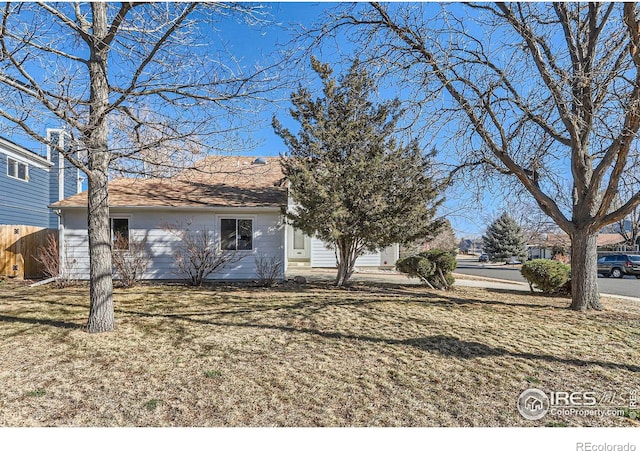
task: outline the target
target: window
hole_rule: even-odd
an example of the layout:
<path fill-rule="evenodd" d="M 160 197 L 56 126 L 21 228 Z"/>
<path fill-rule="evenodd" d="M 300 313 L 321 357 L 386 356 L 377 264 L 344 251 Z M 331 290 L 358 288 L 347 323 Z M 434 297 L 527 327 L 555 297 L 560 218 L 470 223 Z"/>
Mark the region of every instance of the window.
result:
<path fill-rule="evenodd" d="M 304 250 L 304 234 L 301 230 L 295 229 L 294 228 L 293 241 L 293 249 L 296 250 Z"/>
<path fill-rule="evenodd" d="M 253 219 L 221 219 L 221 249 L 226 250 L 252 250 L 253 232 Z"/>
<path fill-rule="evenodd" d="M 115 249 L 119 249 L 124 250 L 128 249 L 129 245 L 129 218 L 110 218 L 110 226 L 112 243 Z"/>
<path fill-rule="evenodd" d="M 27 164 L 8 157 L 7 160 L 7 175 L 11 177 L 26 181 L 30 180 L 29 179 L 28 168 Z"/>

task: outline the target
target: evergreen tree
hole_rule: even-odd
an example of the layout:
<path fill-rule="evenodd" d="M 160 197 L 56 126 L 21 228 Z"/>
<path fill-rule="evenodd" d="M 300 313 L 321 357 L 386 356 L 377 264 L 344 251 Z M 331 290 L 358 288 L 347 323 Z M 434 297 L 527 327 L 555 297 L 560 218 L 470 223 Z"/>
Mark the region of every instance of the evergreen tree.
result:
<path fill-rule="evenodd" d="M 489 255 L 492 261 L 505 261 L 513 256 L 522 259 L 526 258 L 527 252 L 525 239 L 522 230 L 515 220 L 505 212 L 487 228 L 486 234 L 483 237 L 483 251 Z"/>
<path fill-rule="evenodd" d="M 436 199 L 440 191 L 430 176 L 430 156 L 424 154 L 415 140 L 405 145 L 395 139 L 396 125 L 401 113 L 397 99 L 376 105 L 368 99 L 375 91 L 375 83 L 356 60 L 347 73 L 338 80 L 334 79 L 330 67 L 312 58 L 311 64 L 323 83 L 323 96 L 315 99 L 307 88 L 301 86 L 291 97 L 293 105 L 290 114 L 301 125 L 296 137 L 274 118 L 273 123 L 274 129 L 288 147 L 288 153 L 282 160 L 283 171 L 290 184 L 291 195 L 296 205 L 286 216 L 294 227 L 331 244 L 336 252 L 338 270 L 336 285 L 343 286 L 352 275 L 356 258 L 368 251 L 374 251 L 396 243 L 404 243 L 433 235 L 441 222 L 433 220 L 435 209 L 441 201 Z"/>

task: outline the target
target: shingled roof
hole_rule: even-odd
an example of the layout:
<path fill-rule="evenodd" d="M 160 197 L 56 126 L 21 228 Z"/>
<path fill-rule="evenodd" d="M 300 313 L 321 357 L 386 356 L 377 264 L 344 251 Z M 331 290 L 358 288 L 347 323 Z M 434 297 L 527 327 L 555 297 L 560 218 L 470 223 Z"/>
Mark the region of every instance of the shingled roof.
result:
<path fill-rule="evenodd" d="M 283 175 L 278 157 L 260 158 L 261 162 L 256 162 L 256 157 L 207 157 L 193 168 L 185 170 L 173 178 L 167 179 L 154 178 L 147 179 L 120 178 L 109 182 L 109 207 L 255 207 L 279 207 L 287 204 L 287 188 L 283 182 Z M 83 192 L 50 205 L 54 208 L 87 207 L 87 193 Z"/>

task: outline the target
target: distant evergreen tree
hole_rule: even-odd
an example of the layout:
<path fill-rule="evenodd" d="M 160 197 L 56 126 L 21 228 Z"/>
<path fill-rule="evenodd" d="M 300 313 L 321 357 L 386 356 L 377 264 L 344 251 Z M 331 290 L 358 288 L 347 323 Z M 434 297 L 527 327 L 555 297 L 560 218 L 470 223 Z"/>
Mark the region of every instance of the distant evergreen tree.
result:
<path fill-rule="evenodd" d="M 312 66 L 323 82 L 323 96 L 315 100 L 307 88 L 301 86 L 292 96 L 291 116 L 299 123 L 299 130 L 296 137 L 273 118 L 274 131 L 283 139 L 289 150 L 282 162 L 283 171 L 290 185 L 291 195 L 297 207 L 285 214 L 293 226 L 332 245 L 336 252 L 338 271 L 336 279 L 336 286 L 343 286 L 353 274 L 356 258 L 366 252 L 380 249 L 395 243 L 407 243 L 417 239 L 433 236 L 439 227 L 439 222 L 433 220 L 440 190 L 431 178 L 430 156 L 424 154 L 415 140 L 405 145 L 395 140 L 396 125 L 401 113 L 399 102 L 395 100 L 376 105 L 368 99 L 375 90 L 374 82 L 358 61 L 354 62 L 346 74 L 337 80 L 333 79 L 330 67 L 312 58 Z"/>
<path fill-rule="evenodd" d="M 526 258 L 527 253 L 526 242 L 522 230 L 515 220 L 505 212 L 487 228 L 486 234 L 482 237 L 483 241 L 483 251 L 489 255 L 492 261 L 505 261 L 514 256 L 522 260 Z"/>

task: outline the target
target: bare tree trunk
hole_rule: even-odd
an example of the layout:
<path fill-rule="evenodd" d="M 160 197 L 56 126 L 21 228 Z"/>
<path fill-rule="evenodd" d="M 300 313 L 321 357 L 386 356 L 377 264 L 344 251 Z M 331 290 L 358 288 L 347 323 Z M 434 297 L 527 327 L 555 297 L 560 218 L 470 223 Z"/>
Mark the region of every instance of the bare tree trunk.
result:
<path fill-rule="evenodd" d="M 88 217 L 88 230 L 90 261 L 90 310 L 86 330 L 90 333 L 112 331 L 114 326 L 113 282 L 112 277 L 111 244 L 109 225 L 109 210 L 107 194 L 107 174 L 93 174 L 88 179 L 88 208 L 91 213 Z"/>
<path fill-rule="evenodd" d="M 437 270 L 440 278 L 443 284 L 443 290 L 448 290 L 451 288 L 448 283 L 441 269 L 441 268 L 438 267 Z"/>
<path fill-rule="evenodd" d="M 574 310 L 584 311 L 589 309 L 602 310 L 598 288 L 597 279 L 597 233 L 592 233 L 584 229 L 578 229 L 571 237 L 571 278 L 572 300 L 570 308 Z"/>
<path fill-rule="evenodd" d="M 91 73 L 90 96 L 90 121 L 85 138 L 89 152 L 88 197 L 88 230 L 90 261 L 90 311 L 86 329 L 90 333 L 111 331 L 114 327 L 114 317 L 112 264 L 108 193 L 108 170 L 110 159 L 108 145 L 107 110 L 109 106 L 109 91 L 107 66 L 108 46 L 101 44 L 107 33 L 107 7 L 105 3 L 92 3 L 93 19 L 93 37 L 96 41 L 91 47 L 91 57 L 89 68 Z"/>
<path fill-rule="evenodd" d="M 348 282 L 353 273 L 354 269 L 356 256 L 352 249 L 355 245 L 345 240 L 339 240 L 336 244 L 338 252 L 338 258 L 336 282 L 336 286 L 339 287 L 345 286 Z"/>

